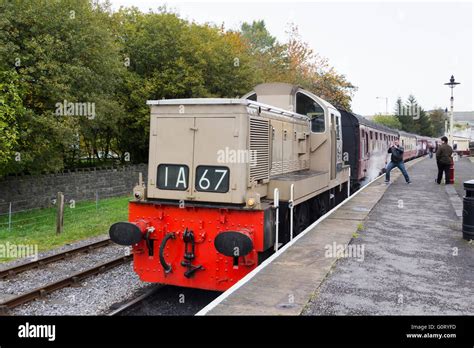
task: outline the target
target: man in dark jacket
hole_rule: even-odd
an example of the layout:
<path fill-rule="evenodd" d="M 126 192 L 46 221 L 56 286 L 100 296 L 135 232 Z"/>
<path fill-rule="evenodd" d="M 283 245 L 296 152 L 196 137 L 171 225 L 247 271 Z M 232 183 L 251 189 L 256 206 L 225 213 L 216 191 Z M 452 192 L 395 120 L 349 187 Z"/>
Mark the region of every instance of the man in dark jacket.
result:
<path fill-rule="evenodd" d="M 436 157 L 438 169 L 438 176 L 436 182 L 441 185 L 442 176 L 444 171 L 445 175 L 445 183 L 448 184 L 450 183 L 450 167 L 452 159 L 452 155 L 453 151 L 450 145 L 447 144 L 448 140 L 446 136 L 441 137 L 442 143 L 436 152 Z"/>
<path fill-rule="evenodd" d="M 390 183 L 390 172 L 393 168 L 398 167 L 402 173 L 405 179 L 407 184 L 411 183 L 407 172 L 404 165 L 403 158 L 404 148 L 401 146 L 399 146 L 399 141 L 395 140 L 393 145 L 388 149 L 388 153 L 391 153 L 391 162 L 387 165 L 385 183 Z"/>

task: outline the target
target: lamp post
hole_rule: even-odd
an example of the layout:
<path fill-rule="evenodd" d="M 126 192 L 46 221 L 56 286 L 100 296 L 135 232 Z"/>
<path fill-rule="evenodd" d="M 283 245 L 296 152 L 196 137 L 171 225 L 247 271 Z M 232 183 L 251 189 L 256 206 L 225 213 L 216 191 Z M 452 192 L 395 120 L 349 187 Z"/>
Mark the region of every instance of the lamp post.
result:
<path fill-rule="evenodd" d="M 450 109 L 450 124 L 449 137 L 449 141 L 450 145 L 454 148 L 453 126 L 454 122 L 453 118 L 454 100 L 453 93 L 454 87 L 460 83 L 455 81 L 455 79 L 453 75 L 452 75 L 449 82 L 444 84 L 445 85 L 449 86 L 451 88 Z M 450 178 L 449 182 L 450 184 L 454 184 L 454 161 L 455 160 L 451 159 L 450 174 Z"/>
<path fill-rule="evenodd" d="M 454 102 L 453 91 L 455 86 L 461 84 L 458 82 L 456 82 L 454 76 L 452 75 L 449 82 L 443 84 L 449 86 L 451 89 L 450 108 L 450 123 L 449 138 L 449 142 L 452 147 L 454 145 L 453 132 L 453 111 L 454 105 L 453 107 Z"/>
<path fill-rule="evenodd" d="M 445 130 L 444 134 L 445 136 L 449 136 L 448 131 L 448 108 L 446 107 L 444 111 L 445 121 Z"/>
<path fill-rule="evenodd" d="M 385 107 L 386 111 L 385 109 L 386 113 L 384 114 L 388 115 L 388 97 L 376 97 L 376 99 L 385 99 L 386 103 L 385 103 L 386 105 L 386 109 Z"/>

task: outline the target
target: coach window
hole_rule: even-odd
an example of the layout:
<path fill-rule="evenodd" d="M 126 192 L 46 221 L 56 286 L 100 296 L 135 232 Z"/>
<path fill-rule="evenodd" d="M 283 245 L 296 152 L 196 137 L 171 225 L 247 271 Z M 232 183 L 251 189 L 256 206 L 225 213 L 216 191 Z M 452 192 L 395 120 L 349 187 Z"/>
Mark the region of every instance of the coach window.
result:
<path fill-rule="evenodd" d="M 366 131 L 365 136 L 365 154 L 367 155 L 369 151 L 369 148 L 368 135 Z"/>
<path fill-rule="evenodd" d="M 307 115 L 311 120 L 311 131 L 315 133 L 321 133 L 325 132 L 325 122 L 324 111 L 322 107 L 314 100 L 308 96 L 302 93 L 298 92 L 296 95 L 296 111 L 298 114 Z"/>

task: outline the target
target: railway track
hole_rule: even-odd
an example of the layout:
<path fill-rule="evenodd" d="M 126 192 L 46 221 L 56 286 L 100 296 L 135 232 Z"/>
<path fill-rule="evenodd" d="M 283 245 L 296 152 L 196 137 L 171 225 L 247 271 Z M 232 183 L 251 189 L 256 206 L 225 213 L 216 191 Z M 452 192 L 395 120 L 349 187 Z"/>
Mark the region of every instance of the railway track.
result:
<path fill-rule="evenodd" d="M 69 286 L 72 286 L 93 275 L 103 273 L 115 267 L 131 261 L 132 255 L 122 256 L 100 264 L 96 266 L 63 278 L 19 295 L 0 303 L 0 314 L 7 314 L 9 310 L 26 303 L 45 296 L 53 292 Z"/>
<path fill-rule="evenodd" d="M 125 312 L 135 306 L 139 303 L 154 295 L 160 290 L 164 288 L 166 286 L 161 284 L 153 287 L 145 292 L 139 296 L 130 300 L 107 314 L 107 316 L 116 316 L 124 314 Z"/>
<path fill-rule="evenodd" d="M 139 295 L 115 308 L 106 315 L 111 316 L 132 315 L 193 315 L 219 295 L 214 292 L 156 284 Z M 9 315 L 12 309 L 44 297 L 64 288 L 76 286 L 89 277 L 106 272 L 116 267 L 131 262 L 133 254 L 122 256 L 105 261 L 74 274 L 61 277 L 64 273 L 61 268 L 57 278 L 37 287 L 33 284 L 25 291 L 3 300 L 0 304 L 0 315 Z M 37 269 L 41 270 L 44 266 L 72 258 L 113 244 L 110 239 L 92 243 L 53 255 L 19 265 L 0 271 L 0 280 L 17 280 L 15 276 L 27 271 Z"/>
<path fill-rule="evenodd" d="M 109 316 L 193 316 L 222 293 L 220 292 L 160 284 L 155 284 L 145 290 L 139 295 L 121 304 L 117 307 L 112 306 L 110 312 L 105 315 Z"/>
<path fill-rule="evenodd" d="M 130 254 L 114 258 L 98 264 L 76 273 L 55 280 L 7 299 L 0 303 L 0 315 L 7 315 L 9 310 L 24 304 L 46 296 L 56 291 L 67 287 L 76 285 L 85 279 L 94 275 L 106 272 L 111 269 L 131 261 L 133 256 Z M 8 280 L 21 273 L 27 271 L 34 269 L 40 269 L 46 265 L 71 258 L 71 257 L 90 252 L 113 244 L 110 239 L 105 239 L 49 256 L 33 261 L 22 264 L 0 271 L 0 280 Z"/>
<path fill-rule="evenodd" d="M 77 254 L 90 252 L 95 249 L 101 248 L 112 244 L 112 242 L 109 238 L 104 240 L 92 243 L 49 256 L 33 261 L 22 264 L 0 271 L 0 279 L 12 277 L 18 274 L 32 269 L 39 268 L 45 265 L 65 259 Z"/>

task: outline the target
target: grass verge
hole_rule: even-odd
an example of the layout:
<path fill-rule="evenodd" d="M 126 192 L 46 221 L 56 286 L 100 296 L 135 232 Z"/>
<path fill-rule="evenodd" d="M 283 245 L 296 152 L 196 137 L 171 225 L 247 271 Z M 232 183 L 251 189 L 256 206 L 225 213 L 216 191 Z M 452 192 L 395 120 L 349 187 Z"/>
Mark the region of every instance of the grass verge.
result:
<path fill-rule="evenodd" d="M 0 246 L 15 245 L 29 246 L 36 245 L 39 252 L 48 250 L 69 243 L 91 237 L 97 236 L 107 232 L 111 224 L 118 221 L 127 221 L 128 217 L 128 202 L 132 196 L 126 196 L 124 197 L 116 197 L 99 200 L 98 203 L 88 201 L 77 203 L 73 207 L 65 203 L 64 222 L 64 230 L 62 234 L 56 235 L 56 209 L 55 207 L 16 213 L 12 216 L 11 228 L 9 229 L 8 215 L 4 215 L 0 216 Z M 0 262 L 11 261 L 14 257 L 0 253 Z"/>

